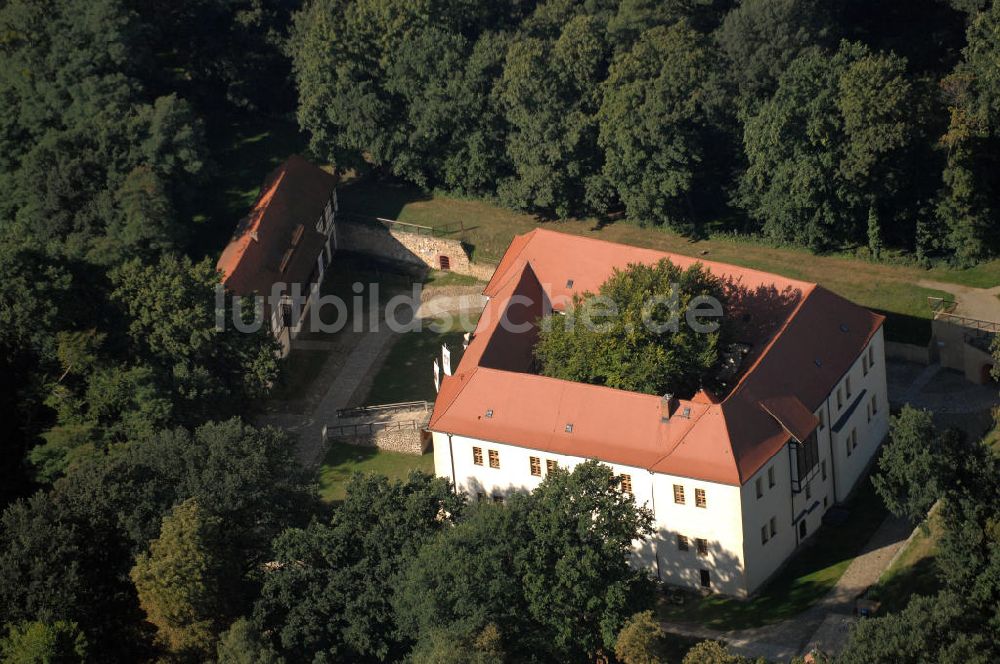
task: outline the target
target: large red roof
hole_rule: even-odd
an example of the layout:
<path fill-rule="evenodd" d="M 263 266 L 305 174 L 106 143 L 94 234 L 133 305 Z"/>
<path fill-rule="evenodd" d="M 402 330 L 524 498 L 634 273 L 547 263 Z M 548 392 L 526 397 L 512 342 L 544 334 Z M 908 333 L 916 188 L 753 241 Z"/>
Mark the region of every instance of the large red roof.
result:
<path fill-rule="evenodd" d="M 304 283 L 309 279 L 326 239 L 324 235 L 316 230 L 316 225 L 336 186 L 337 178 L 298 155 L 292 155 L 268 176 L 250 213 L 240 221 L 233 236 L 217 263 L 227 289 L 239 295 L 259 294 L 267 296 L 275 282 Z M 287 261 L 284 256 L 291 251 Z"/>
<path fill-rule="evenodd" d="M 491 297 L 454 376 L 444 377 L 429 425 L 432 430 L 562 454 L 645 468 L 653 471 L 740 486 L 794 436 L 799 440 L 815 426 L 814 412 L 861 352 L 885 319 L 817 285 L 745 268 L 538 229 L 515 238 L 483 293 Z M 542 305 L 562 309 L 575 293 L 594 292 L 615 271 L 633 263 L 652 264 L 666 257 L 682 268 L 698 263 L 739 288 L 729 313 L 750 349 L 734 387 L 720 399 L 701 393 L 664 413 L 665 403 L 660 397 L 529 374 L 535 332 L 512 333 L 499 324 L 502 317 L 515 324 L 538 319 Z"/>

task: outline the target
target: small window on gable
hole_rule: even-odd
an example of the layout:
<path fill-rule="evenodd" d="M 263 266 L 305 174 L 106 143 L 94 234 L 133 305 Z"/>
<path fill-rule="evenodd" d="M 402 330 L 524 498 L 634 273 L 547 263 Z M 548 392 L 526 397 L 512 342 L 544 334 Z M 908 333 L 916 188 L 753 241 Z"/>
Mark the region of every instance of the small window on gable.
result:
<path fill-rule="evenodd" d="M 868 349 L 868 353 L 869 365 L 870 367 L 874 367 L 874 346 L 870 345 Z"/>
<path fill-rule="evenodd" d="M 759 500 L 763 495 L 763 485 L 762 478 L 758 477 L 755 482 L 756 496 Z"/>
<path fill-rule="evenodd" d="M 851 384 L 851 380 L 850 376 L 848 376 L 845 381 L 846 393 L 846 395 L 848 399 L 851 397 L 852 393 Z"/>
<path fill-rule="evenodd" d="M 773 465 L 768 468 L 768 482 L 769 488 L 773 488 L 776 484 L 774 467 Z"/>
<path fill-rule="evenodd" d="M 869 368 L 867 354 L 862 356 L 862 363 L 863 375 L 867 376 Z"/>

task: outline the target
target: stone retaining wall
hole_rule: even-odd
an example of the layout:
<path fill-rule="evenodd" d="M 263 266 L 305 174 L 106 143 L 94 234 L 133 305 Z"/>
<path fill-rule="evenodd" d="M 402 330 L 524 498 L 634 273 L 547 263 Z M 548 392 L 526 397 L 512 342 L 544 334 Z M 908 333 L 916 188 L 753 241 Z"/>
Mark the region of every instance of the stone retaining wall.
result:
<path fill-rule="evenodd" d="M 431 442 L 431 437 L 428 431 L 412 430 L 396 430 L 392 431 L 382 430 L 373 434 L 344 437 L 333 437 L 332 439 L 345 443 L 365 447 L 375 447 L 381 450 L 414 455 L 421 455 L 429 449 Z"/>
<path fill-rule="evenodd" d="M 482 280 L 489 280 L 497 266 L 471 262 L 465 248 L 459 240 L 389 229 L 382 225 L 340 218 L 337 222 L 338 249 L 376 256 L 390 261 L 433 269 L 441 269 L 441 256 L 447 257 L 450 270 L 460 274 L 469 275 Z"/>

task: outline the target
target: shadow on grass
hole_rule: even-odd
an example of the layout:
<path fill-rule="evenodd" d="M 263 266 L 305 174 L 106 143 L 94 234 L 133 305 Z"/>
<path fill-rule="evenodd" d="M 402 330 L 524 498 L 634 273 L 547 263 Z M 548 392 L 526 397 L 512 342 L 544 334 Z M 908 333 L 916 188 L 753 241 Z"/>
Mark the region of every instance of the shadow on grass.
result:
<path fill-rule="evenodd" d="M 319 469 L 320 494 L 324 501 L 335 504 L 344 500 L 346 493 L 346 485 L 354 473 L 373 473 L 383 475 L 392 480 L 405 480 L 413 470 L 433 474 L 433 453 L 429 452 L 420 456 L 383 451 L 369 446 L 361 446 L 338 442 L 332 442 Z"/>
<path fill-rule="evenodd" d="M 228 115 L 210 118 L 206 135 L 212 159 L 206 166 L 204 175 L 191 199 L 192 205 L 179 212 L 192 220 L 188 241 L 189 252 L 193 257 L 218 256 L 230 238 L 237 224 L 249 211 L 258 196 L 260 187 L 268 174 L 292 154 L 304 152 L 307 142 L 292 118 L 277 117 Z"/>
<path fill-rule="evenodd" d="M 401 212 L 408 204 L 431 200 L 433 196 L 414 185 L 391 179 L 370 176 L 342 186 L 338 192 L 339 206 L 346 212 L 354 212 L 365 215 L 397 220 Z"/>
<path fill-rule="evenodd" d="M 867 478 L 849 503 L 850 515 L 844 523 L 837 525 L 825 524 L 772 580 L 754 598 L 743 600 L 716 595 L 706 597 L 692 596 L 682 605 L 661 603 L 660 614 L 664 620 L 698 623 L 709 628 L 724 630 L 751 628 L 793 617 L 803 612 L 830 591 L 881 524 L 887 514 Z"/>

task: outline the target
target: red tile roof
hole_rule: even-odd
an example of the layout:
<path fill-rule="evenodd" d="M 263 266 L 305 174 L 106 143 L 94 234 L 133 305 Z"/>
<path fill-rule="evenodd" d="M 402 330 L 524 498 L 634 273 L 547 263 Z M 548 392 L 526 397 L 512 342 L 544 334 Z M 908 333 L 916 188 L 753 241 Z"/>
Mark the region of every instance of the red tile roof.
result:
<path fill-rule="evenodd" d="M 815 426 L 814 412 L 885 320 L 817 285 L 749 269 L 538 229 L 515 238 L 483 293 L 491 297 L 454 376 L 444 377 L 430 422 L 431 430 L 562 454 L 645 468 L 653 471 L 733 485 L 741 485 L 790 440 L 790 434 L 803 439 Z M 514 334 L 498 325 L 504 315 L 513 324 L 537 319 L 542 302 L 560 310 L 575 293 L 595 292 L 614 270 L 632 263 L 655 263 L 665 257 L 683 268 L 698 262 L 742 289 L 728 315 L 738 315 L 743 336 L 752 346 L 737 382 L 722 399 L 699 393 L 690 400 L 681 400 L 667 418 L 660 397 L 529 374 L 534 333 Z M 518 296 L 523 296 L 534 304 L 526 307 Z"/>
<path fill-rule="evenodd" d="M 242 295 L 254 294 L 269 295 L 273 282 L 307 283 L 326 238 L 316 230 L 316 225 L 336 186 L 336 177 L 294 154 L 268 176 L 250 213 L 240 221 L 233 236 L 217 263 L 217 269 L 223 274 L 223 283 L 230 291 Z M 285 255 L 290 250 L 291 254 L 285 263 Z"/>

